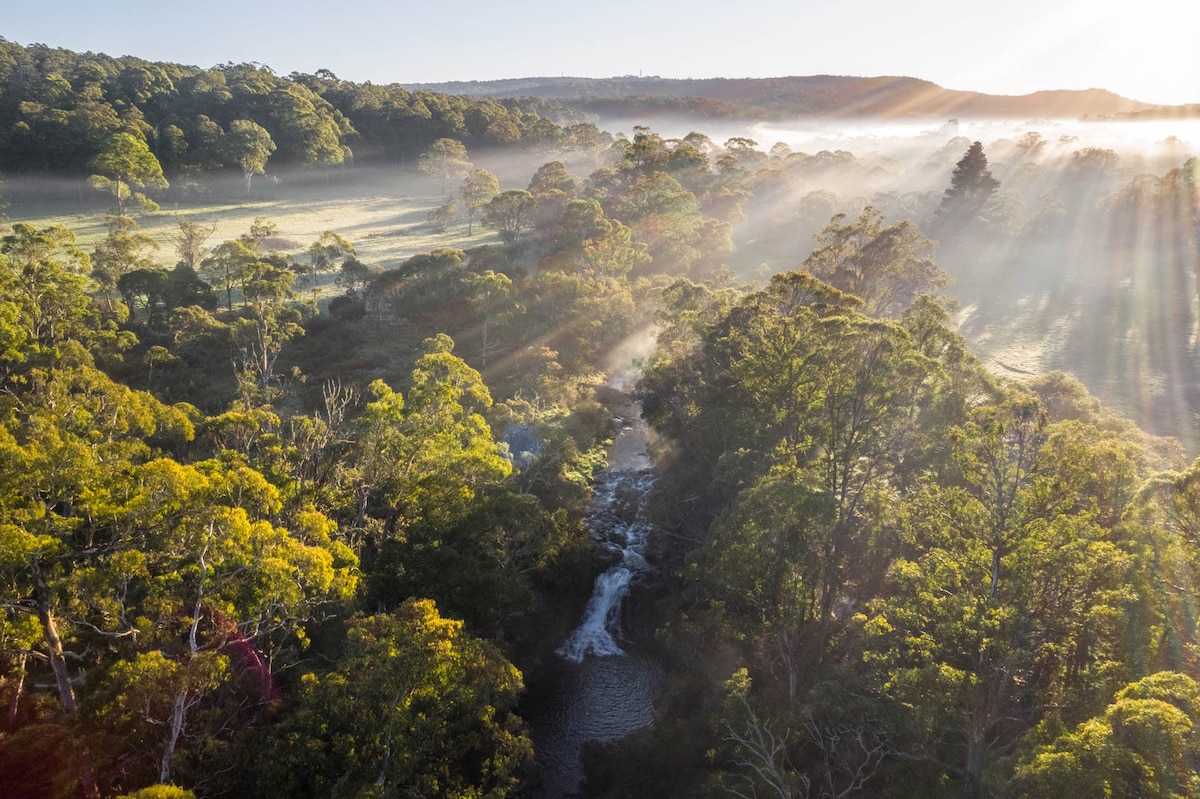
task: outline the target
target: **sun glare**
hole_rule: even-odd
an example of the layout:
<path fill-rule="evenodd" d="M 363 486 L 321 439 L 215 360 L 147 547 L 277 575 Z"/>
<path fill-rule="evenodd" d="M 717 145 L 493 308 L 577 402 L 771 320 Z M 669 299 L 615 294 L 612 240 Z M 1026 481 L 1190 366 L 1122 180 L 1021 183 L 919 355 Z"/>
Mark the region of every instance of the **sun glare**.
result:
<path fill-rule="evenodd" d="M 1024 93 L 1044 89 L 1107 89 L 1128 98 L 1150 103 L 1173 104 L 1200 103 L 1200 4 L 1180 3 L 1175 0 L 1152 0 L 1134 5 L 1112 0 L 1093 2 L 1078 0 L 1059 6 L 1050 4 L 1040 18 L 1028 20 L 1010 41 L 993 43 L 1000 55 L 966 66 L 955 88 L 989 87 L 982 90 L 992 93 Z M 996 88 L 1005 84 L 1022 86 L 1020 91 L 1005 92 Z"/>

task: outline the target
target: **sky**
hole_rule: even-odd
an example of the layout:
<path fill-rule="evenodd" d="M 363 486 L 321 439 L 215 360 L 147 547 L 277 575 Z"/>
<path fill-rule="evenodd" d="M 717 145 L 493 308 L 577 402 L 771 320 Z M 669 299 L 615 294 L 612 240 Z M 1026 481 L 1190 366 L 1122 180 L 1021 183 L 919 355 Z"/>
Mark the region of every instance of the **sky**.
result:
<path fill-rule="evenodd" d="M 282 75 L 328 69 L 344 79 L 380 83 L 415 83 L 563 75 L 593 77 L 643 74 L 674 78 L 763 77 L 824 74 L 865 76 L 896 75 L 926 79 L 950 89 L 1012 95 L 1041 90 L 1103 88 L 1140 101 L 1169 104 L 1200 103 L 1200 2 L 1189 0 L 1014 0 L 966 3 L 949 0 L 859 0 L 850 4 L 801 0 L 605 0 L 591 4 L 550 0 L 211 0 L 202 2 L 60 0 L 46 5 L 27 1 L 9 3 L 0 15 L 0 35 L 11 41 L 210 67 L 224 62 L 260 62 Z"/>

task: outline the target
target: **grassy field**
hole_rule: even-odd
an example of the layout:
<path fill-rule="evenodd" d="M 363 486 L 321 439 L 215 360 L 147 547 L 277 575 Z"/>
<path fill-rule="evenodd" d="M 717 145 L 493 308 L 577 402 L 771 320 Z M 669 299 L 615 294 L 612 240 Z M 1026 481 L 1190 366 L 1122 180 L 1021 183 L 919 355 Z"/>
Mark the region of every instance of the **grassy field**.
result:
<path fill-rule="evenodd" d="M 1075 376 L 1110 410 L 1134 420 L 1149 433 L 1177 438 L 1188 454 L 1200 453 L 1200 426 L 1194 409 L 1200 405 L 1200 386 L 1197 382 L 1198 365 L 1193 356 L 1195 321 L 1200 315 L 1193 301 L 1190 312 L 1180 306 L 1178 292 L 1155 285 L 1149 280 L 1128 279 L 1117 283 L 1066 281 L 1052 288 L 1040 287 L 1027 293 L 994 291 L 983 299 L 978 294 L 966 297 L 958 316 L 959 329 L 972 350 L 993 373 L 1023 381 L 1056 369 Z M 1190 289 L 1184 296 L 1195 296 Z"/>
<path fill-rule="evenodd" d="M 256 217 L 264 217 L 278 225 L 278 237 L 271 243 L 278 249 L 298 255 L 326 230 L 333 230 L 351 241 L 363 263 L 391 269 L 412 255 L 440 247 L 468 248 L 498 240 L 494 233 L 476 222 L 473 236 L 468 236 L 465 222 L 441 233 L 425 219 L 429 211 L 441 203 L 441 183 L 410 171 L 378 169 L 354 169 L 330 174 L 299 172 L 256 180 L 248 197 L 240 180 L 211 180 L 205 193 L 178 202 L 164 201 L 159 212 L 137 216 L 138 224 L 162 245 L 156 256 L 165 267 L 176 261 L 172 237 L 178 232 L 177 217 L 216 226 L 208 247 L 245 233 Z M 111 203 L 93 190 L 72 191 L 66 186 L 47 187 L 18 182 L 5 192 L 11 198 L 7 214 L 9 223 L 28 222 L 40 227 L 59 223 L 74 231 L 85 251 L 92 251 L 107 232 L 106 219 Z"/>

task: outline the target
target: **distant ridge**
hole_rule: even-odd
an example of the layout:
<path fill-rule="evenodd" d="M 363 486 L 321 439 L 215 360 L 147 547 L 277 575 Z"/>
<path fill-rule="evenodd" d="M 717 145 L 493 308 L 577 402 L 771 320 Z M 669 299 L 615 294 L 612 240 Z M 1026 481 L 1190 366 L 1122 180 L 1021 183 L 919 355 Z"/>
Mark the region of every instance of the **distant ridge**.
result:
<path fill-rule="evenodd" d="M 840 117 L 1005 117 L 1028 118 L 1051 117 L 1101 117 L 1158 114 L 1173 108 L 1135 101 L 1103 89 L 1042 91 L 1018 96 L 995 95 L 946 89 L 931 82 L 911 77 L 860 77 L 819 75 L 803 77 L 682 79 L 630 76 L 608 78 L 540 77 L 483 81 L 407 84 L 408 88 L 475 97 L 536 97 L 550 99 L 588 111 L 618 116 L 622 109 L 692 112 L 707 116 L 758 118 L 777 118 L 793 116 Z"/>

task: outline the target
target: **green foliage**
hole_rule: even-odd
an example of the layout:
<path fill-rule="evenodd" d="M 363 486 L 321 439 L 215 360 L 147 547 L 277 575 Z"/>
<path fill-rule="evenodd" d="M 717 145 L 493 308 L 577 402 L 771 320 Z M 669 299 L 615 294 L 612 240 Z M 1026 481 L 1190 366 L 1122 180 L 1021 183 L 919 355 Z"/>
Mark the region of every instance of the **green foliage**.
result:
<path fill-rule="evenodd" d="M 241 168 L 246 187 L 246 193 L 250 195 L 252 176 L 264 174 L 266 162 L 277 148 L 269 133 L 265 128 L 250 120 L 236 119 L 230 125 L 222 140 L 226 160 L 231 161 Z"/>
<path fill-rule="evenodd" d="M 473 223 L 477 214 L 487 206 L 491 199 L 499 193 L 499 184 L 496 176 L 484 169 L 474 169 L 465 178 L 460 188 L 459 193 L 467 212 L 468 224 L 468 235 L 473 234 Z"/>
<path fill-rule="evenodd" d="M 511 245 L 516 243 L 521 234 L 532 227 L 535 206 L 533 195 L 523 190 L 507 190 L 493 197 L 486 205 L 483 216 L 484 225 L 496 231 L 505 243 Z"/>
<path fill-rule="evenodd" d="M 458 140 L 447 138 L 440 138 L 429 146 L 421 155 L 418 161 L 418 169 L 422 172 L 441 179 L 443 196 L 445 195 L 448 181 L 452 178 L 456 178 L 469 172 L 472 166 L 469 160 L 466 147 Z"/>
<path fill-rule="evenodd" d="M 540 271 L 524 285 L 520 296 L 526 312 L 514 317 L 512 325 L 531 346 L 545 348 L 526 351 L 531 360 L 539 360 L 541 355 L 547 355 L 570 375 L 588 374 L 594 372 L 604 353 L 628 335 L 636 319 L 633 296 L 627 284 L 612 277 L 597 277 L 553 271 Z M 539 371 L 554 370 L 552 363 L 539 366 L 529 363 L 524 371 L 531 377 L 536 377 Z"/>
<path fill-rule="evenodd" d="M 667 172 L 655 171 L 648 174 L 642 174 L 618 197 L 609 198 L 608 213 L 632 229 L 634 243 L 645 246 L 656 271 L 672 274 L 688 274 L 698 277 L 708 276 L 717 271 L 723 257 L 732 251 L 729 227 L 723 221 L 703 218 L 696 197 Z"/>
<path fill-rule="evenodd" d="M 535 196 L 559 192 L 569 196 L 575 194 L 576 184 L 575 179 L 569 174 L 564 163 L 560 161 L 551 161 L 538 168 L 531 178 L 527 190 Z"/>
<path fill-rule="evenodd" d="M 118 799 L 195 799 L 195 795 L 192 791 L 170 785 L 156 785 L 137 790 L 131 793 L 123 795 Z"/>
<path fill-rule="evenodd" d="M 553 230 L 555 251 L 543 258 L 541 263 L 542 269 L 553 269 L 585 275 L 594 278 L 626 278 L 634 268 L 649 262 L 651 258 L 644 244 L 634 242 L 632 231 L 619 221 L 607 219 L 600 203 L 594 200 L 570 200 L 563 208 Z"/>
<path fill-rule="evenodd" d="M 356 254 L 354 247 L 348 240 L 331 230 L 327 230 L 322 233 L 320 237 L 310 245 L 307 250 L 312 288 L 315 297 L 317 285 L 317 274 L 331 271 L 338 264 L 354 258 Z"/>
<path fill-rule="evenodd" d="M 1060 380 L 1040 380 L 1034 388 L 1053 403 L 1055 422 L 1029 393 L 997 387 L 970 357 L 937 300 L 901 291 L 908 303 L 890 306 L 898 325 L 859 314 L 859 300 L 805 272 L 773 276 L 766 288 L 736 300 L 681 280 L 668 286 L 659 352 L 639 386 L 644 413 L 667 440 L 668 459 L 659 486 L 663 518 L 696 542 L 678 577 L 687 588 L 665 634 L 682 661 L 712 650 L 749 665 L 757 679 L 743 694 L 748 705 L 730 719 L 712 767 L 727 788 L 764 791 L 853 784 L 844 764 L 856 762 L 895 791 L 999 795 L 1011 764 L 1003 754 L 1051 712 L 1090 713 L 1159 651 L 1155 590 L 1138 577 L 1144 551 L 1129 534 L 1179 510 L 1168 481 L 1137 499 L 1142 472 L 1140 441 Z M 831 263 L 834 238 L 859 251 L 846 228 L 829 228 L 813 259 Z M 1179 538 L 1153 545 L 1170 569 L 1186 569 Z M 837 684 L 866 703 L 856 710 L 824 694 L 825 684 Z M 869 243 L 860 252 L 893 253 L 878 261 L 863 254 L 859 263 L 896 263 L 892 243 Z M 689 670 L 716 691 L 707 662 Z M 1166 581 L 1192 585 L 1192 574 L 1168 570 Z M 887 288 L 859 292 L 884 308 Z M 838 750 L 833 741 L 856 741 L 853 753 Z M 878 226 L 873 211 L 857 231 Z M 1130 508 L 1145 508 L 1135 528 Z"/>
<path fill-rule="evenodd" d="M 935 226 L 940 230 L 949 230 L 970 224 L 978 217 L 993 198 L 1001 182 L 992 176 L 981 142 L 974 141 L 956 165 L 951 178 L 951 185 L 945 192 L 935 219 Z"/>
<path fill-rule="evenodd" d="M 475 169 L 460 192 L 471 222 L 481 208 L 509 246 L 424 252 L 387 271 L 358 262 L 349 240 L 326 230 L 298 259 L 271 250 L 277 226 L 260 217 L 244 235 L 206 250 L 207 226 L 181 222 L 174 271 L 149 263 L 150 241 L 121 216 L 89 260 L 65 228 L 16 225 L 0 244 L 0 685 L 16 720 L 0 742 L 0 760 L 51 765 L 44 790 L 114 793 L 171 780 L 201 793 L 514 796 L 529 792 L 529 745 L 513 712 L 521 678 L 488 639 L 521 664 L 538 662 L 570 615 L 597 560 L 581 524 L 613 421 L 592 395 L 629 335 L 653 324 L 659 339 L 636 393 L 656 431 L 659 581 L 645 607 L 658 623 L 669 676 L 655 730 L 589 753 L 589 790 L 599 795 L 760 793 L 903 796 L 1195 795 L 1196 645 L 1193 587 L 1200 578 L 1200 466 L 1145 477 L 1170 460 L 1064 374 L 1043 375 L 1018 388 L 987 375 L 955 329 L 929 242 L 903 215 L 927 218 L 938 198 L 880 194 L 855 222 L 832 193 L 789 199 L 792 185 L 824 185 L 869 163 L 846 152 L 762 154 L 751 140 L 668 139 L 639 127 L 584 184 L 554 160 L 536 172 L 526 192 L 497 193 L 493 175 Z M 562 132 L 518 106 L 345 82 L 328 73 L 282 79 L 249 64 L 200 71 L 38 49 L 40 62 L 2 40 L 0 64 L 0 124 L 22 158 L 55 146 L 78 169 L 119 132 L 149 145 L 170 171 L 231 164 L 239 120 L 259 127 L 282 161 L 337 164 L 361 118 L 360 144 L 396 160 L 427 149 L 423 167 L 446 180 L 467 165 L 465 143 L 555 143 Z M 1148 207 L 1185 241 L 1195 227 L 1193 168 L 1128 183 L 1111 200 L 1114 220 Z M 730 284 L 731 226 L 744 234 L 800 260 L 799 240 L 828 221 L 802 271 L 772 275 L 758 289 Z M 341 267 L 331 317 L 302 319 L 291 282 Z M 1069 192 L 1112 179 L 1105 153 L 1080 153 Z M 776 202 L 793 212 L 788 230 L 755 226 L 753 210 Z M 12 105 L 11 72 L 23 71 L 40 107 Z M 121 380 L 212 408 L 169 407 Z M 604 137 L 583 125 L 569 135 L 594 152 Z M 968 143 L 957 139 L 936 156 L 947 166 Z M 214 296 L 201 274 L 227 296 L 217 317 Z M 1125 224 L 1110 241 L 1141 235 Z"/>
<path fill-rule="evenodd" d="M 454 343 L 444 335 L 426 341 L 426 352 L 416 363 L 407 397 L 376 380 L 369 388 L 374 400 L 363 409 L 363 432 L 359 442 L 361 516 L 373 501 L 378 502 L 388 533 L 397 532 L 422 522 L 436 527 L 460 519 L 477 490 L 506 477 L 511 469 L 481 412 L 493 402 L 479 375 L 451 352 Z"/>
<path fill-rule="evenodd" d="M 252 742 L 245 755 L 254 761 L 255 795 L 289 797 L 326 796 L 332 792 L 376 796 L 503 797 L 516 794 L 533 751 L 512 708 L 522 686 L 520 673 L 486 643 L 465 634 L 461 623 L 441 617 L 432 601 L 408 601 L 394 612 L 350 621 L 346 649 L 337 669 L 327 674 L 306 674 L 286 715 Z"/>
<path fill-rule="evenodd" d="M 84 272 L 89 263 L 88 255 L 78 248 L 74 233 L 58 225 L 39 230 L 26 222 L 12 225 L 12 233 L 0 238 L 0 251 L 5 304 L 18 327 L 10 329 L 8 348 L 16 360 L 24 360 L 26 354 L 15 348 L 21 342 L 41 352 L 74 337 L 89 340 L 98 327 L 96 315 L 87 296 Z"/>
<path fill-rule="evenodd" d="M 255 252 L 248 244 L 240 240 L 232 240 L 223 243 L 214 249 L 211 255 L 203 260 L 200 265 L 199 274 L 204 277 L 219 290 L 224 290 L 226 297 L 226 305 L 228 312 L 233 310 L 232 295 L 233 289 L 241 283 L 250 263 L 254 260 Z"/>
<path fill-rule="evenodd" d="M 137 223 L 129 217 L 117 216 L 112 218 L 109 233 L 93 253 L 91 259 L 92 270 L 91 276 L 98 286 L 107 306 L 107 313 L 112 315 L 117 312 L 112 303 L 112 294 L 123 276 L 131 271 L 153 268 L 155 263 L 150 253 L 158 249 L 158 244 L 149 235 L 140 232 Z"/>
<path fill-rule="evenodd" d="M 456 218 L 458 214 L 458 205 L 452 200 L 447 200 L 446 202 L 429 212 L 427 216 L 427 220 L 436 226 L 440 232 L 445 233 Z"/>
<path fill-rule="evenodd" d="M 933 243 L 924 237 L 913 223 L 905 221 L 884 227 L 880 211 L 867 206 L 856 222 L 845 223 L 845 214 L 838 214 L 817 237 L 817 246 L 804 262 L 804 269 L 819 279 L 863 300 L 865 314 L 882 317 L 897 317 L 921 295 L 935 293 L 946 285 L 947 277 L 932 260 Z"/>
<path fill-rule="evenodd" d="M 121 132 L 111 136 L 92 160 L 91 165 L 99 174 L 92 177 L 91 182 L 94 188 L 112 193 L 117 203 L 119 216 L 124 214 L 124 201 L 132 197 L 149 210 L 157 210 L 157 205 L 132 189 L 148 186 L 165 188 L 169 185 L 163 175 L 161 166 L 144 140 L 129 133 Z"/>
<path fill-rule="evenodd" d="M 246 168 L 228 148 L 227 136 L 238 135 L 229 121 L 246 121 L 266 131 L 278 149 L 277 160 L 293 164 L 337 165 L 349 161 L 351 142 L 367 156 L 392 162 L 413 158 L 437 139 L 449 136 L 472 145 L 494 146 L 563 144 L 575 148 L 596 148 L 604 139 L 594 125 L 583 125 L 568 139 L 549 116 L 579 117 L 579 112 L 534 99 L 516 102 L 448 96 L 426 91 L 412 92 L 398 85 L 357 84 L 329 74 L 278 76 L 262 65 L 226 63 L 210 69 L 49 48 L 43 45 L 22 46 L 8 41 L 0 43 L 0 128 L 5 146 L 0 149 L 0 169 L 7 172 L 40 169 L 63 174 L 91 174 L 90 162 L 114 134 L 129 134 L 146 141 L 181 192 L 195 186 L 196 175 L 215 171 L 227 164 Z M 105 191 L 118 189 L 114 180 Z"/>
<path fill-rule="evenodd" d="M 365 300 L 382 316 L 386 313 L 393 321 L 410 320 L 428 325 L 426 320 L 439 319 L 445 327 L 461 301 L 470 279 L 466 266 L 466 254 L 461 249 L 439 248 L 432 251 L 414 256 L 403 263 L 397 269 L 381 272 L 371 279 L 364 292 Z"/>
<path fill-rule="evenodd" d="M 1194 731 L 1200 706 L 1200 693 L 1194 680 L 1178 672 L 1159 672 L 1123 687 L 1102 715 L 1084 722 L 1027 755 L 1016 768 L 1012 795 L 1045 797 L 1134 796 L 1182 798 L 1200 796 L 1200 752 Z"/>

